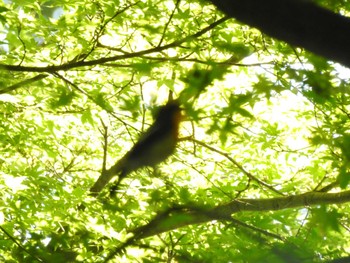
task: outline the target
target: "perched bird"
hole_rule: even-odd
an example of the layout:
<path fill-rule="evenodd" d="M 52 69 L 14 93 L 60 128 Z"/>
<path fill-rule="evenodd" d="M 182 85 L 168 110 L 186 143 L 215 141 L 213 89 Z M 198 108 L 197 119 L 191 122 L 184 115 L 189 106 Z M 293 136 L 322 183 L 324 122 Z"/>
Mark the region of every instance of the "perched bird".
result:
<path fill-rule="evenodd" d="M 182 117 L 181 113 L 181 109 L 178 102 L 174 100 L 169 102 L 160 108 L 154 122 L 144 134 L 140 138 L 132 148 L 117 162 L 109 169 L 103 172 L 96 182 L 91 188 L 90 191 L 92 195 L 97 195 L 112 178 L 116 175 L 118 175 L 117 183 L 114 185 L 113 190 L 115 191 L 119 185 L 122 179 L 123 179 L 130 173 L 142 167 L 149 166 L 153 167 L 162 162 L 166 159 L 174 152 L 178 138 L 179 123 L 180 123 Z"/>

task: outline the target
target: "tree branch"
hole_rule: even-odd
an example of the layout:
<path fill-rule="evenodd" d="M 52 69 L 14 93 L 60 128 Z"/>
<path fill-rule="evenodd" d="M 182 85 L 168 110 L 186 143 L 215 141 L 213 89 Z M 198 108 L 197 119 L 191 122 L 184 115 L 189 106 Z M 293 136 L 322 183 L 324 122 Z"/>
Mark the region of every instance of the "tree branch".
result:
<path fill-rule="evenodd" d="M 131 231 L 133 235 L 125 242 L 111 252 L 103 262 L 108 262 L 127 247 L 133 244 L 138 240 L 190 225 L 205 223 L 213 220 L 226 221 L 252 229 L 280 240 L 284 240 L 284 238 L 273 233 L 248 225 L 233 218 L 231 214 L 244 211 L 257 211 L 264 212 L 315 205 L 345 203 L 350 201 L 350 190 L 342 192 L 331 193 L 310 192 L 298 195 L 263 199 L 237 199 L 226 204 L 217 206 L 213 208 L 203 208 L 192 206 L 181 206 L 173 207 L 159 213 L 148 223 Z"/>
<path fill-rule="evenodd" d="M 265 212 L 293 208 L 325 204 L 336 204 L 345 203 L 350 201 L 350 190 L 348 191 L 333 193 L 310 192 L 298 195 L 263 199 L 237 199 L 224 205 L 220 205 L 210 209 L 188 208 L 177 209 L 157 217 L 148 224 L 133 231 L 133 233 L 138 233 L 138 238 L 144 238 L 172 230 L 189 225 L 204 223 L 214 220 L 232 220 L 232 214 L 244 211 L 258 211 Z"/>
<path fill-rule="evenodd" d="M 349 53 L 350 41 L 347 32 L 350 32 L 350 18 L 345 17 L 318 6 L 311 1 L 299 0 L 267 0 L 263 1 L 259 0 L 211 0 L 212 3 L 225 13 L 238 20 L 251 26 L 259 29 L 263 32 L 271 36 L 284 41 L 292 45 L 304 48 L 328 59 L 339 62 L 350 68 L 350 51 Z"/>
<path fill-rule="evenodd" d="M 40 80 L 48 76 L 47 74 L 40 74 L 38 75 L 33 77 L 29 79 L 24 80 L 20 82 L 10 86 L 2 89 L 0 90 L 0 94 L 8 93 L 17 89 L 23 86 L 28 85 L 32 83 Z"/>
<path fill-rule="evenodd" d="M 132 58 L 149 54 L 162 51 L 171 48 L 176 47 L 186 42 L 201 36 L 202 35 L 214 28 L 218 25 L 230 19 L 229 17 L 223 17 L 204 28 L 196 33 L 186 37 L 180 40 L 177 40 L 169 44 L 162 46 L 140 51 L 136 52 L 119 55 L 87 61 L 84 60 L 75 62 L 70 62 L 65 64 L 54 66 L 41 67 L 25 66 L 12 65 L 0 64 L 0 70 L 18 71 L 23 72 L 25 71 L 30 72 L 44 72 L 53 73 L 61 70 L 66 71 L 74 68 L 81 67 L 100 65 L 105 63 L 119 60 Z"/>

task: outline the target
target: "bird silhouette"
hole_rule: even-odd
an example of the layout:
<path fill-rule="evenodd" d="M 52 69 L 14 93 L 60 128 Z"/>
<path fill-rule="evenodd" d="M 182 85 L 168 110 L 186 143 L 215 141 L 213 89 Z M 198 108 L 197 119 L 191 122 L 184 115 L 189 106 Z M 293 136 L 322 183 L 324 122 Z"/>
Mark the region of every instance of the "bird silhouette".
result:
<path fill-rule="evenodd" d="M 180 105 L 177 101 L 173 100 L 162 106 L 160 108 L 154 122 L 127 153 L 109 169 L 104 171 L 95 183 L 90 189 L 91 195 L 97 195 L 114 176 L 118 175 L 118 179 L 115 185 L 113 186 L 112 191 L 115 192 L 122 180 L 130 173 L 140 168 L 148 166 L 153 167 L 167 159 L 174 151 L 178 140 L 179 126 L 182 117 Z"/>

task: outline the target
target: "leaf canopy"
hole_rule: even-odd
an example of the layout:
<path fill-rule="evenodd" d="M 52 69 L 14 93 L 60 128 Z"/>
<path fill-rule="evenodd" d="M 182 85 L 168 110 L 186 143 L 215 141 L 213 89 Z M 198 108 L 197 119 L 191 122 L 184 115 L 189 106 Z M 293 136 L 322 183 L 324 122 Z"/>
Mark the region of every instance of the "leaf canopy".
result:
<path fill-rule="evenodd" d="M 0 203 L 0 261 L 7 262 L 326 262 L 347 257 L 350 252 L 349 215 L 350 151 L 350 101 L 349 70 L 337 64 L 267 36 L 258 31 L 223 15 L 211 3 L 200 1 L 92 1 L 80 0 L 20 1 L 3 1 L 0 8 L 0 185 L 2 197 Z M 171 96 L 180 100 L 185 114 L 176 153 L 158 167 L 141 169 L 129 175 L 114 198 L 110 197 L 106 188 L 98 197 L 89 196 L 89 190 L 104 169 L 110 167 L 126 153 L 149 126 L 157 106 L 165 104 Z M 350 5 L 345 1 L 315 1 L 335 12 L 349 13 Z"/>

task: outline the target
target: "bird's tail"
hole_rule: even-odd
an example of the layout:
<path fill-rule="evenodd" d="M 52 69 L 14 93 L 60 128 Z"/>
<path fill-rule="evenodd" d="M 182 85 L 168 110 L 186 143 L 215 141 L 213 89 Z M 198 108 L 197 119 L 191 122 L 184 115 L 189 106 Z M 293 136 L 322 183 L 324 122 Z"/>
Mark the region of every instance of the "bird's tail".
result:
<path fill-rule="evenodd" d="M 122 165 L 123 161 L 121 160 L 118 162 L 109 169 L 102 172 L 102 173 L 98 179 L 95 183 L 90 189 L 90 192 L 92 196 L 97 196 L 102 190 L 105 186 L 114 176 L 119 174 L 118 185 L 122 178 L 126 176 Z"/>
<path fill-rule="evenodd" d="M 113 185 L 111 186 L 109 191 L 110 197 L 115 197 L 116 193 L 123 178 L 125 178 L 127 174 L 126 171 L 123 170 L 119 175 L 117 182 Z"/>

